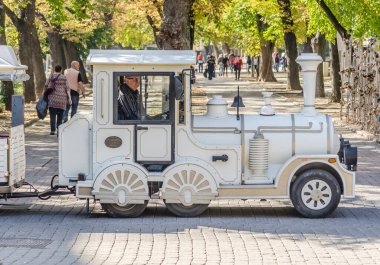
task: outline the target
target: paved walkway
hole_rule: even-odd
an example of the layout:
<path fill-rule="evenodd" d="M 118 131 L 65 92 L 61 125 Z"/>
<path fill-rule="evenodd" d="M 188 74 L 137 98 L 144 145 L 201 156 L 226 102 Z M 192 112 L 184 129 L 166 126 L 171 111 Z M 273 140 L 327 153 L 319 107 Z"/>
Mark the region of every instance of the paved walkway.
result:
<path fill-rule="evenodd" d="M 72 196 L 54 197 L 47 201 L 28 199 L 11 200 L 7 202 L 22 204 L 0 208 L 0 262 L 5 265 L 12 264 L 380 264 L 380 145 L 365 140 L 341 125 L 338 130 L 354 144 L 359 146 L 359 170 L 357 174 L 357 198 L 343 201 L 329 219 L 305 219 L 296 214 L 289 202 L 248 200 L 247 201 L 227 200 L 213 202 L 207 212 L 196 218 L 178 218 L 171 215 L 166 209 L 161 201 L 152 201 L 142 217 L 131 219 L 119 219 L 107 217 L 97 204 L 91 215 L 86 215 L 85 203 Z M 26 129 L 27 155 L 27 180 L 42 190 L 50 185 L 50 177 L 58 172 L 58 164 L 57 137 L 49 135 L 48 121 L 41 121 Z M 232 78 L 209 81 L 199 76 L 198 86 L 205 87 L 208 94 L 221 93 L 227 96 L 230 103 L 237 83 Z M 239 80 L 245 104 L 253 106 L 246 108 L 243 112 L 255 112 L 262 107 L 261 95 L 255 92 L 262 88 L 262 84 L 256 84 Z M 278 112 L 297 111 L 301 108 L 298 100 L 289 100 L 280 95 L 274 97 L 274 106 Z M 81 105 L 82 110 L 91 108 L 91 98 L 87 98 Z"/>

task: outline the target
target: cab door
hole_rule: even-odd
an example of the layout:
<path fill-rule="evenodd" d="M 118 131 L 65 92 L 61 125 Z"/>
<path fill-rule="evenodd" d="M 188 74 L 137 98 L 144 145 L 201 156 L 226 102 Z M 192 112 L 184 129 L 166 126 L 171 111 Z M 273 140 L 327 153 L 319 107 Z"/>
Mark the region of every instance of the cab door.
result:
<path fill-rule="evenodd" d="M 142 74 L 140 81 L 140 113 L 141 117 L 135 126 L 135 161 L 142 164 L 171 164 L 174 160 L 174 145 L 175 141 L 174 136 L 174 103 L 173 78 L 174 74 L 160 73 Z"/>
<path fill-rule="evenodd" d="M 137 143 L 136 148 L 136 161 L 146 163 L 146 162 L 153 163 L 157 163 L 172 162 L 172 125 L 159 124 L 142 124 L 136 126 L 136 139 Z"/>

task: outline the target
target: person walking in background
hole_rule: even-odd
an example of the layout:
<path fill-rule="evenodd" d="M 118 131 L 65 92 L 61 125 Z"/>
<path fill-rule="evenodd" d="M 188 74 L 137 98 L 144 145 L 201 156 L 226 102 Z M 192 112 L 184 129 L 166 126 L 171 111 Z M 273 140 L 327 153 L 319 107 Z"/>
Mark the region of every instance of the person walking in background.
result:
<path fill-rule="evenodd" d="M 280 57 L 279 53 L 276 53 L 275 57 L 275 61 L 274 68 L 276 71 L 277 72 L 279 71 Z"/>
<path fill-rule="evenodd" d="M 212 54 L 207 61 L 208 73 L 208 77 L 209 81 L 210 79 L 211 81 L 214 76 L 215 72 L 215 67 L 216 61 L 215 63 L 215 58 Z"/>
<path fill-rule="evenodd" d="M 236 60 L 235 58 L 235 80 L 240 80 L 240 75 L 243 63 L 243 62 L 240 56 L 237 56 Z"/>
<path fill-rule="evenodd" d="M 235 68 L 235 58 L 234 54 L 232 54 L 229 56 L 230 68 L 232 74 L 235 69 L 234 66 Z"/>
<path fill-rule="evenodd" d="M 61 65 L 56 65 L 53 73 L 46 82 L 44 94 L 48 96 L 48 105 L 50 117 L 50 124 L 51 130 L 50 135 L 54 135 L 57 129 L 57 137 L 58 135 L 58 127 L 62 124 L 63 120 L 63 115 L 67 105 L 71 105 L 72 103 L 71 99 L 70 90 L 67 84 L 67 80 L 65 76 L 61 73 L 62 69 Z M 51 81 L 53 84 L 49 86 L 54 88 L 50 91 L 48 91 L 48 85 Z"/>
<path fill-rule="evenodd" d="M 281 60 L 282 60 L 283 71 L 285 71 L 286 73 L 287 67 L 287 60 L 285 52 L 282 56 Z"/>
<path fill-rule="evenodd" d="M 198 68 L 198 72 L 201 73 L 203 72 L 203 68 L 204 58 L 202 52 L 200 52 L 197 57 Z"/>
<path fill-rule="evenodd" d="M 81 75 L 79 71 L 79 62 L 77 61 L 72 61 L 71 64 L 71 68 L 65 70 L 64 75 L 65 75 L 67 79 L 67 83 L 70 89 L 70 93 L 72 102 L 72 104 L 67 104 L 66 109 L 64 113 L 63 121 L 66 122 L 68 119 L 68 115 L 71 107 L 71 116 L 69 117 L 72 117 L 76 114 L 79 102 L 79 93 L 81 90 L 84 99 L 85 97 L 85 91 Z"/>
<path fill-rule="evenodd" d="M 258 66 L 259 62 L 259 59 L 256 55 L 253 59 L 253 67 L 252 71 L 255 71 L 257 75 L 257 79 L 259 76 L 259 64 Z"/>
<path fill-rule="evenodd" d="M 223 66 L 223 77 L 225 73 L 226 77 L 228 76 L 228 69 L 229 61 L 227 53 L 222 60 Z"/>
<path fill-rule="evenodd" d="M 247 60 L 247 71 L 249 74 L 252 66 L 252 60 L 250 55 L 248 55 Z"/>
<path fill-rule="evenodd" d="M 223 56 L 221 53 L 218 58 L 218 62 L 217 60 L 218 66 L 218 75 L 221 76 L 223 75 Z"/>

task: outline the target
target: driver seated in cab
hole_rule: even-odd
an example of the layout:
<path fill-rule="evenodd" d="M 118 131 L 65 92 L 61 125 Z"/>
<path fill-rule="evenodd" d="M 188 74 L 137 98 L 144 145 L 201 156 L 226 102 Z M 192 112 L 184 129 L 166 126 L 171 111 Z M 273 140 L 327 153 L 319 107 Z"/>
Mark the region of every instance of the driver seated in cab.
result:
<path fill-rule="evenodd" d="M 119 88 L 118 105 L 118 120 L 138 120 L 141 114 L 139 104 L 139 94 L 140 78 L 137 76 L 124 76 L 123 81 Z"/>

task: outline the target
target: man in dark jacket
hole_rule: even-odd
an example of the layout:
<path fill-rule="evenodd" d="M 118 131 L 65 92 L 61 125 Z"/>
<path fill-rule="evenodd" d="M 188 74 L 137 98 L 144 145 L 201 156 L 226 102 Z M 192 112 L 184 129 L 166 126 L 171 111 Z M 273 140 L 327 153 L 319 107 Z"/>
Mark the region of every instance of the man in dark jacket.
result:
<path fill-rule="evenodd" d="M 208 76 L 209 80 L 212 80 L 212 77 L 214 77 L 215 65 L 216 61 L 215 63 L 215 57 L 212 55 L 211 55 L 207 62 L 208 70 Z"/>
<path fill-rule="evenodd" d="M 139 93 L 138 89 L 140 84 L 140 80 L 138 76 L 124 76 L 124 83 L 120 87 L 119 91 L 118 104 L 118 120 L 136 120 L 140 118 L 139 99 Z"/>
<path fill-rule="evenodd" d="M 222 60 L 223 66 L 223 77 L 225 73 L 226 77 L 228 76 L 228 69 L 229 61 L 227 53 Z"/>

